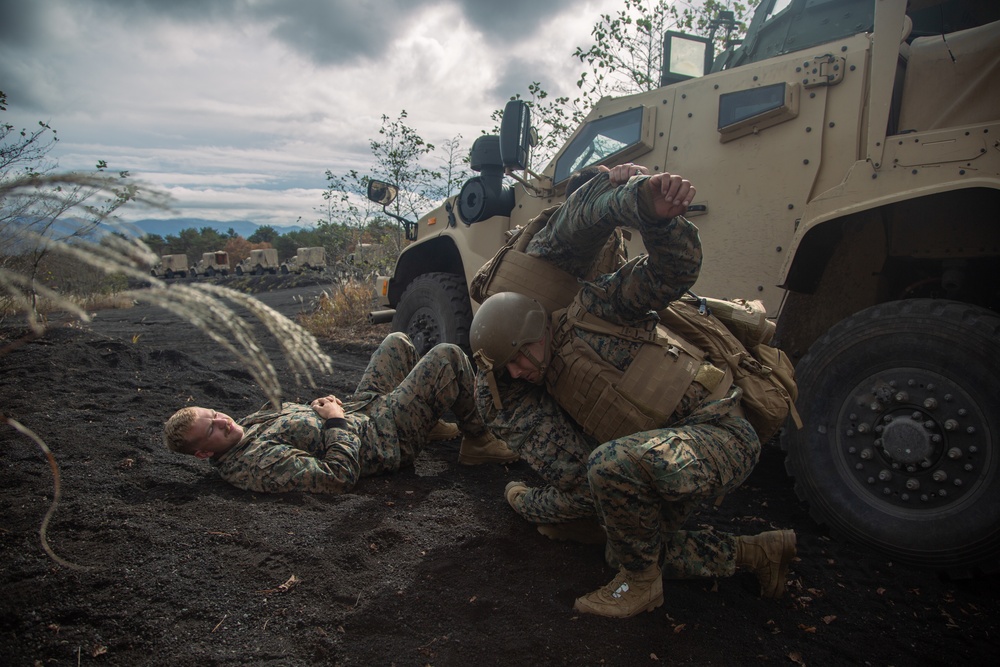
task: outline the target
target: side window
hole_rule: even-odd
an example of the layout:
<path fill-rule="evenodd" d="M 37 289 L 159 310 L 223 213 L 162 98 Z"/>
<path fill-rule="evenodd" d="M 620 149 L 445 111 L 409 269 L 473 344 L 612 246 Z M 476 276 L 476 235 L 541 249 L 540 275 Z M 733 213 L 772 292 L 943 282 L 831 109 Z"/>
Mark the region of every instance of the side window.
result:
<path fill-rule="evenodd" d="M 586 124 L 567 146 L 557 160 L 553 180 L 557 184 L 565 180 L 574 172 L 585 167 L 598 163 L 642 143 L 643 107 L 637 107 L 608 117 L 601 118 Z"/>

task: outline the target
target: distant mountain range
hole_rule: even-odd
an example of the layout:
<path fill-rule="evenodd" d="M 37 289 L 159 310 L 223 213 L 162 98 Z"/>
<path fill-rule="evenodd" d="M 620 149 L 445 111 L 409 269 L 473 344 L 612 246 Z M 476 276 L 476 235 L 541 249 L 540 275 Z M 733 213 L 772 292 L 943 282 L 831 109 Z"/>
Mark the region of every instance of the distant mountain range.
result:
<path fill-rule="evenodd" d="M 239 235 L 246 238 L 253 234 L 262 225 L 245 220 L 218 221 L 195 218 L 174 218 L 170 219 L 145 219 L 131 222 L 144 233 L 158 235 L 162 237 L 169 235 L 176 235 L 181 231 L 187 229 L 194 229 L 199 230 L 205 227 L 213 228 L 221 234 L 226 234 L 231 228 Z M 280 235 L 293 231 L 299 231 L 306 228 L 300 225 L 288 226 L 281 226 L 273 225 Z"/>

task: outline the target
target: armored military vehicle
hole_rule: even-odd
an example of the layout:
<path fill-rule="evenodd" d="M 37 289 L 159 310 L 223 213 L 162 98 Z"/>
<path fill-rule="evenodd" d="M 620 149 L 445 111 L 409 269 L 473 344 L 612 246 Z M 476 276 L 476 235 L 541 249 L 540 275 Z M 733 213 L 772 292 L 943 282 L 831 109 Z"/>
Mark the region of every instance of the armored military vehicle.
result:
<path fill-rule="evenodd" d="M 177 277 L 183 278 L 186 277 L 189 269 L 187 256 L 184 254 L 171 254 L 169 255 L 163 255 L 158 263 L 151 268 L 150 273 L 154 277 L 170 279 Z"/>
<path fill-rule="evenodd" d="M 250 255 L 235 267 L 235 273 L 239 276 L 243 276 L 244 274 L 263 275 L 264 273 L 277 274 L 280 265 L 278 259 L 277 250 L 273 248 L 267 248 L 263 249 L 255 249 L 250 251 Z"/>
<path fill-rule="evenodd" d="M 198 263 L 190 268 L 191 275 L 195 277 L 199 275 L 203 275 L 207 277 L 213 277 L 218 274 L 224 276 L 228 275 L 230 268 L 228 252 L 223 251 L 216 251 L 204 253 Z"/>
<path fill-rule="evenodd" d="M 473 304 L 465 291 L 470 278 L 504 241 L 504 233 L 564 198 L 566 177 L 585 165 L 630 162 L 688 177 L 699 191 L 687 217 L 699 227 L 706 261 L 694 291 L 704 295 L 761 299 L 777 323 L 776 343 L 796 359 L 802 429 L 786 428 L 781 441 L 798 495 L 809 502 L 812 515 L 836 533 L 904 562 L 959 573 L 996 569 L 1000 555 L 1000 282 L 1000 25 L 1000 3 L 971 0 L 761 0 L 743 41 L 713 58 L 707 39 L 671 33 L 665 42 L 663 86 L 651 92 L 602 100 L 540 174 L 526 169 L 532 136 L 528 107 L 517 101 L 506 106 L 499 137 L 480 137 L 472 148 L 472 167 L 479 172 L 457 195 L 406 228 L 414 242 L 399 256 L 394 273 L 377 284 L 384 306 L 372 316 L 410 334 L 423 349 L 441 340 L 466 345 Z M 384 203 L 393 189 L 377 182 L 370 198 Z"/>
<path fill-rule="evenodd" d="M 318 271 L 322 271 L 326 269 L 326 255 L 325 248 L 321 247 L 309 247 L 307 248 L 298 248 L 295 256 L 280 265 L 280 270 L 282 274 L 294 273 L 299 274 L 306 270 Z"/>

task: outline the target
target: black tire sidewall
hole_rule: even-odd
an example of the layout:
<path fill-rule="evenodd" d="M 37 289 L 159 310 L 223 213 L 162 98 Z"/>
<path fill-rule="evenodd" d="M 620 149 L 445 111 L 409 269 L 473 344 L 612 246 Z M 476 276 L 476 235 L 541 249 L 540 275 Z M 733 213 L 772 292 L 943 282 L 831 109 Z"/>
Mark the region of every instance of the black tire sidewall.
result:
<path fill-rule="evenodd" d="M 467 287 L 464 278 L 455 274 L 435 272 L 419 276 L 410 283 L 401 297 L 392 320 L 392 330 L 406 333 L 416 345 L 419 354 L 424 354 L 436 343 L 453 343 L 467 350 L 469 345 L 469 330 L 472 320 Z M 425 340 L 413 331 L 414 319 L 418 314 L 424 316 L 432 316 L 436 324 L 437 339 Z"/>
<path fill-rule="evenodd" d="M 884 304 L 862 311 L 838 324 L 814 346 L 796 369 L 800 387 L 799 411 L 805 425 L 802 431 L 791 433 L 787 468 L 795 475 L 798 489 L 809 500 L 814 516 L 837 532 L 910 563 L 946 567 L 978 565 L 986 552 L 996 552 L 1000 537 L 1000 466 L 995 435 L 1000 427 L 995 397 L 996 379 L 1000 373 L 1000 354 L 987 326 L 970 325 L 964 314 L 970 307 L 951 302 L 917 300 Z M 977 490 L 968 500 L 936 510 L 895 511 L 875 501 L 870 491 L 860 490 L 842 454 L 836 427 L 850 391 L 871 374 L 900 366 L 932 370 L 964 388 L 973 398 L 988 421 L 989 457 Z"/>

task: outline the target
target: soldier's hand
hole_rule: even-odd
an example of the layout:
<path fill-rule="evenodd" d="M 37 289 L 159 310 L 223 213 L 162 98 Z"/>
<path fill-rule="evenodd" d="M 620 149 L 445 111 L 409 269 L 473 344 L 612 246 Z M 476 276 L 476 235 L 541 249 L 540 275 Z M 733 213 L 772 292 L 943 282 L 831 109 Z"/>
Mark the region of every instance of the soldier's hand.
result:
<path fill-rule="evenodd" d="M 310 406 L 322 419 L 339 418 L 345 418 L 345 413 L 342 406 L 342 400 L 332 395 L 318 398 L 311 402 Z"/>
<path fill-rule="evenodd" d="M 624 184 L 632 177 L 636 175 L 644 175 L 648 174 L 648 169 L 643 166 L 630 163 L 617 165 L 609 170 L 609 176 L 611 184 L 616 186 Z"/>
<path fill-rule="evenodd" d="M 689 181 L 680 176 L 664 172 L 650 177 L 646 183 L 649 188 L 653 198 L 654 206 L 657 216 L 661 218 L 672 218 L 685 212 L 694 199 L 696 190 Z"/>

